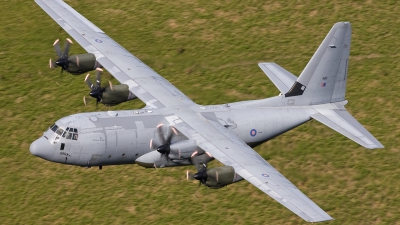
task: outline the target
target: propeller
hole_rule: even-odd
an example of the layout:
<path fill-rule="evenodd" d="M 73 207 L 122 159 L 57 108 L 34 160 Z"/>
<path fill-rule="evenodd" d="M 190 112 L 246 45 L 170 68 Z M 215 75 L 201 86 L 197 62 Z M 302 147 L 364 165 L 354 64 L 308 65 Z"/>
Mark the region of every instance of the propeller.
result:
<path fill-rule="evenodd" d="M 193 175 L 190 171 L 186 171 L 187 180 L 190 180 L 195 179 L 200 181 L 199 185 L 203 184 L 207 186 L 206 183 L 208 177 L 207 170 L 207 163 L 213 160 L 213 156 L 209 153 L 204 151 L 205 150 L 197 150 L 191 155 L 191 160 L 193 165 L 194 164 L 198 171 L 198 172 Z M 216 172 L 215 176 L 218 183 L 218 172 Z"/>
<path fill-rule="evenodd" d="M 194 179 L 199 180 L 199 186 L 202 184 L 209 187 L 213 187 L 217 184 L 219 183 L 219 176 L 218 169 L 212 168 L 214 169 L 207 170 L 207 166 L 206 164 L 202 164 L 198 170 L 198 172 L 194 174 L 193 174 L 188 171 L 186 172 L 187 180 L 192 180 Z M 206 184 L 209 179 L 211 183 Z M 216 184 L 213 183 L 217 182 L 216 183 Z"/>
<path fill-rule="evenodd" d="M 167 156 L 167 159 L 171 151 L 171 141 L 173 137 L 174 134 L 178 136 L 178 133 L 174 127 L 168 125 L 166 126 L 162 125 L 164 124 L 159 124 L 156 128 L 155 132 L 159 135 L 155 136 L 158 138 L 156 139 L 152 139 L 150 142 L 151 148 L 156 150 L 163 155 Z"/>
<path fill-rule="evenodd" d="M 199 180 L 199 187 L 202 184 L 206 185 L 207 177 L 208 177 L 207 172 L 207 167 L 204 163 L 203 165 L 193 177 L 194 179 Z"/>
<path fill-rule="evenodd" d="M 62 52 L 58 38 L 53 44 L 54 49 L 57 54 L 58 58 L 55 62 L 51 58 L 49 61 L 49 65 L 51 69 L 55 69 L 57 66 L 60 67 L 61 67 L 61 72 L 65 70 L 66 71 L 68 71 L 68 67 L 70 62 L 68 59 L 69 55 L 70 46 L 73 42 L 68 38 L 67 38 L 64 46 L 64 50 Z M 76 57 L 77 59 L 76 60 L 79 67 L 79 60 L 78 57 Z"/>
<path fill-rule="evenodd" d="M 92 82 L 89 78 L 90 73 L 89 75 L 88 73 L 85 79 L 85 82 L 87 85 L 91 90 L 89 94 L 92 97 L 96 99 L 96 105 L 97 105 L 99 104 L 97 103 L 102 101 L 103 93 L 106 89 L 106 87 L 101 87 L 101 73 L 104 71 L 100 68 L 96 68 L 96 74 L 95 72 L 96 79 L 94 85 Z M 110 89 L 113 90 L 112 84 L 109 80 Z M 84 97 L 84 103 L 86 106 L 86 97 Z"/>

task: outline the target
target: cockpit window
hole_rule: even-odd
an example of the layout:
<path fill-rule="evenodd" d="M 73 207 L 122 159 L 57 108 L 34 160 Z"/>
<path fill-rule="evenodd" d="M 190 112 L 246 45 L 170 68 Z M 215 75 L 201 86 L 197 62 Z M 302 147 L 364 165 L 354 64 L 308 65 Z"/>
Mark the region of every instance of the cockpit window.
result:
<path fill-rule="evenodd" d="M 64 137 L 67 139 L 74 140 L 78 140 L 78 130 L 75 128 L 71 128 L 67 127 L 66 132 L 63 134 L 63 138 Z"/>
<path fill-rule="evenodd" d="M 71 139 L 72 135 L 72 133 L 66 132 L 67 134 L 65 138 L 67 139 Z"/>
<path fill-rule="evenodd" d="M 56 132 L 58 128 L 59 127 L 55 124 L 53 124 L 50 128 L 52 131 Z"/>
<path fill-rule="evenodd" d="M 61 134 L 65 131 L 61 128 L 58 128 L 56 132 L 58 135 L 63 135 Z"/>
<path fill-rule="evenodd" d="M 53 131 L 58 135 L 56 138 L 57 139 L 61 138 L 60 137 L 71 140 L 78 140 L 78 130 L 77 128 L 73 128 L 67 127 L 66 130 L 65 130 L 61 128 L 55 124 L 54 124 L 49 128 Z"/>

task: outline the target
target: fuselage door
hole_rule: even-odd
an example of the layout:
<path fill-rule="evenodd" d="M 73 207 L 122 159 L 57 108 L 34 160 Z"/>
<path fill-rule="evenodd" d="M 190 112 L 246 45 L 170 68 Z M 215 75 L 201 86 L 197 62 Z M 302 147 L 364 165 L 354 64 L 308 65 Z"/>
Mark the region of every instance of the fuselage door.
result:
<path fill-rule="evenodd" d="M 106 130 L 106 147 L 107 149 L 106 152 L 115 150 L 116 146 L 116 131 L 114 130 Z"/>

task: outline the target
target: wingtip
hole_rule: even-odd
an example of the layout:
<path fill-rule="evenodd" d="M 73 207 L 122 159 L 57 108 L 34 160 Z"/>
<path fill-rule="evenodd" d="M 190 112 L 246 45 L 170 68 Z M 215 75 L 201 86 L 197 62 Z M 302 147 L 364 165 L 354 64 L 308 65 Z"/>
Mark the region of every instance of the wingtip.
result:
<path fill-rule="evenodd" d="M 351 23 L 347 21 L 343 21 L 335 23 L 333 27 L 349 27 L 350 26 L 351 28 Z"/>
<path fill-rule="evenodd" d="M 372 150 L 377 149 L 381 149 L 386 148 L 381 144 L 377 144 L 370 147 L 367 147 L 367 148 Z"/>
<path fill-rule="evenodd" d="M 327 221 L 336 220 L 328 215 L 328 217 L 326 217 L 318 219 L 313 220 L 309 220 L 306 222 L 315 223 L 325 222 Z"/>

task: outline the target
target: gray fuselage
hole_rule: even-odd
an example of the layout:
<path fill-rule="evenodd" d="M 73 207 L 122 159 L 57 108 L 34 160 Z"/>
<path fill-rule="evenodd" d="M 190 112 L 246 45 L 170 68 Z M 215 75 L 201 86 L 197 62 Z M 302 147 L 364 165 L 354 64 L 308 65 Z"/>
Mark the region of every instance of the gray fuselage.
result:
<path fill-rule="evenodd" d="M 176 108 L 170 109 L 164 108 L 162 109 L 147 109 L 83 113 L 75 114 L 60 119 L 51 127 L 37 140 L 32 144 L 30 149 L 33 154 L 50 161 L 66 164 L 82 166 L 97 166 L 135 163 L 137 158 L 147 153 L 155 151 L 150 142 L 156 136 L 155 129 L 160 124 L 169 124 L 174 110 L 180 110 Z M 248 108 L 249 102 L 220 105 L 202 106 L 197 105 L 190 108 L 200 117 L 218 122 L 235 133 L 238 137 L 250 146 L 254 147 L 311 119 L 309 113 L 302 107 L 280 107 Z M 169 166 L 187 165 L 192 163 L 185 161 L 170 164 Z"/>

